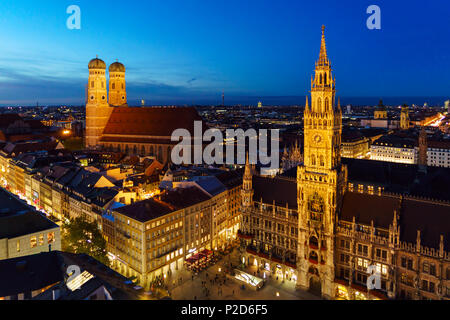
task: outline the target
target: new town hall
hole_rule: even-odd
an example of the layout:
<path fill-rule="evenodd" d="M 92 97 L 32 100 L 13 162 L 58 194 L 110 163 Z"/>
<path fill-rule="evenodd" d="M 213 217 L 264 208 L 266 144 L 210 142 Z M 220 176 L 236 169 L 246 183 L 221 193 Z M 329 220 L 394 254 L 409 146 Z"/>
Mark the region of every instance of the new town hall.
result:
<path fill-rule="evenodd" d="M 247 163 L 243 180 L 242 197 L 242 221 L 239 236 L 245 249 L 243 260 L 246 264 L 257 266 L 261 273 L 269 272 L 287 281 L 296 281 L 298 288 L 313 291 L 327 299 L 450 299 L 450 263 L 449 242 L 450 208 L 449 171 L 444 169 L 367 160 L 341 159 L 340 153 L 341 143 L 342 113 L 339 102 L 335 97 L 335 81 L 327 53 L 323 26 L 319 58 L 315 66 L 315 75 L 311 82 L 311 101 L 307 99 L 304 114 L 304 163 L 293 170 L 277 177 L 265 177 L 257 175 Z M 367 289 L 367 268 L 373 264 L 381 275 L 381 288 L 372 290 Z"/>

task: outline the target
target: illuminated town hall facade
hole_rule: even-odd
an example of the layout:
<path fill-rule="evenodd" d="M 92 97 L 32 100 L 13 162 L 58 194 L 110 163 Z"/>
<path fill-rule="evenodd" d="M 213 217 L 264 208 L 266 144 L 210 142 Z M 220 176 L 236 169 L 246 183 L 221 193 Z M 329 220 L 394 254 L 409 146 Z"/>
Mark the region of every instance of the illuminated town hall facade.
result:
<path fill-rule="evenodd" d="M 243 260 L 246 264 L 257 266 L 261 273 L 269 273 L 286 281 L 295 281 L 297 288 L 312 291 L 328 299 L 450 299 L 450 264 L 448 218 L 450 211 L 450 203 L 433 200 L 411 194 L 423 195 L 424 180 L 430 183 L 440 175 L 436 170 L 428 169 L 428 173 L 411 166 L 403 177 L 406 184 L 407 178 L 412 177 L 410 194 L 389 192 L 396 178 L 395 164 L 383 163 L 368 160 L 340 159 L 342 115 L 339 101 L 335 97 L 335 83 L 327 53 L 323 26 L 319 58 L 315 66 L 315 74 L 311 82 L 311 101 L 307 99 L 304 114 L 304 163 L 296 168 L 296 173 L 273 177 L 258 176 L 247 163 L 243 180 L 242 197 L 242 223 L 239 235 L 245 248 Z M 373 264 L 381 276 L 380 288 L 367 290 L 367 267 Z"/>

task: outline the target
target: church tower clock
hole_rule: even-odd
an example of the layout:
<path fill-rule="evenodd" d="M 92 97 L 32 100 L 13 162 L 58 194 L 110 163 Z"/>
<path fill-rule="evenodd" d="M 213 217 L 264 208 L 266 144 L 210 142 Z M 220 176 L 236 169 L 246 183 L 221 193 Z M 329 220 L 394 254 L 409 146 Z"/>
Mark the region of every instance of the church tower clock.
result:
<path fill-rule="evenodd" d="M 315 74 L 311 81 L 311 103 L 307 97 L 304 113 L 304 164 L 298 167 L 297 176 L 299 223 L 298 256 L 297 266 L 298 274 L 297 286 L 302 289 L 310 290 L 330 299 L 334 297 L 334 236 L 336 216 L 347 182 L 347 168 L 341 164 L 341 150 L 342 114 L 339 101 L 335 102 L 335 81 L 327 54 L 324 31 L 326 27 L 322 26 L 322 37 L 319 58 L 315 65 Z"/>

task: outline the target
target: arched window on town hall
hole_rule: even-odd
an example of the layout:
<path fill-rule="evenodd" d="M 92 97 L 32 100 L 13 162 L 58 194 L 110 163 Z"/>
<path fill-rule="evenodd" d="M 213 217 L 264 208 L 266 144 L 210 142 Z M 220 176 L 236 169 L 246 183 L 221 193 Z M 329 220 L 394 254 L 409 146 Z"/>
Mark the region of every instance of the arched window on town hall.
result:
<path fill-rule="evenodd" d="M 112 83 L 112 89 L 115 89 L 115 83 Z"/>
<path fill-rule="evenodd" d="M 154 148 L 152 144 L 150 147 L 150 148 L 149 152 L 150 156 L 154 156 Z"/>
<path fill-rule="evenodd" d="M 323 155 L 320 155 L 320 166 L 324 166 L 324 159 Z"/>
<path fill-rule="evenodd" d="M 322 105 L 321 101 L 322 102 L 320 98 L 318 98 L 317 105 L 317 112 L 322 112 Z"/>
<path fill-rule="evenodd" d="M 311 236 L 309 240 L 310 247 L 311 246 L 318 248 L 318 240 L 315 236 Z"/>
<path fill-rule="evenodd" d="M 312 154 L 311 157 L 311 165 L 314 165 L 312 166 L 316 165 L 316 159 L 314 154 Z"/>
<path fill-rule="evenodd" d="M 163 155 L 162 146 L 159 146 L 158 149 L 158 156 L 157 156 L 160 161 L 162 161 L 163 157 Z"/>
<path fill-rule="evenodd" d="M 318 256 L 316 252 L 315 251 L 311 251 L 309 257 L 309 259 L 314 261 L 318 262 Z"/>
<path fill-rule="evenodd" d="M 324 84 L 327 85 L 327 74 L 325 71 L 324 76 Z"/>
<path fill-rule="evenodd" d="M 325 100 L 325 112 L 328 112 L 329 110 L 329 100 L 327 97 Z"/>

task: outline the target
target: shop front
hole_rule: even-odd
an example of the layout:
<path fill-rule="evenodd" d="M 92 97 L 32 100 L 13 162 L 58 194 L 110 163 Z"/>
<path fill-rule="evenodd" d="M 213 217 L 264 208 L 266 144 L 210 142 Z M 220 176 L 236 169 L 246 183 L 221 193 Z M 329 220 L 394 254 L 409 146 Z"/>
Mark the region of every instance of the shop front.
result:
<path fill-rule="evenodd" d="M 277 277 L 283 277 L 283 271 L 281 265 L 277 264 L 276 264 L 274 268 L 276 278 Z"/>
<path fill-rule="evenodd" d="M 350 300 L 350 298 L 348 290 L 346 286 L 339 284 L 338 284 L 336 288 L 336 300 Z"/>
<path fill-rule="evenodd" d="M 356 300 L 368 300 L 367 293 L 367 288 L 361 285 L 360 285 L 353 283 L 352 282 L 351 286 L 353 293 L 353 299 Z"/>

